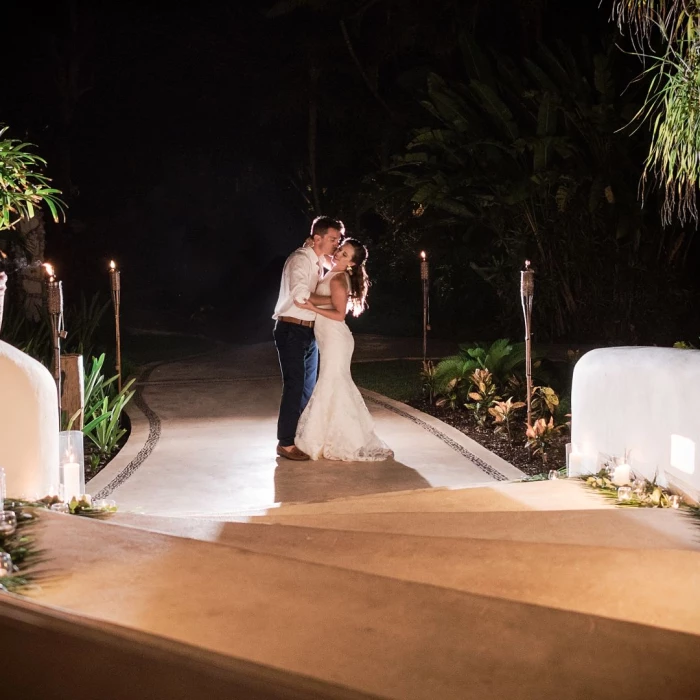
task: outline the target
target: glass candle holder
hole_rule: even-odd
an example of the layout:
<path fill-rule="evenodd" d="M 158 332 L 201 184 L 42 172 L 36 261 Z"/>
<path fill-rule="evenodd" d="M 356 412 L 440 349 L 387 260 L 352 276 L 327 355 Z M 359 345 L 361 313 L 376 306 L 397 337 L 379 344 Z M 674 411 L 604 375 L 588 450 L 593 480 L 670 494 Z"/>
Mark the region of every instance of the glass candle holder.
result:
<path fill-rule="evenodd" d="M 17 523 L 16 514 L 12 511 L 2 511 L 0 514 L 0 535 L 5 536 L 10 536 L 16 531 Z"/>
<path fill-rule="evenodd" d="M 14 566 L 10 554 L 4 552 L 0 552 L 0 577 L 11 576 L 14 572 Z"/>
<path fill-rule="evenodd" d="M 622 486 L 618 488 L 617 495 L 617 500 L 620 502 L 627 502 L 631 500 L 632 496 L 632 488 L 628 486 Z"/>
<path fill-rule="evenodd" d="M 68 504 L 63 502 L 58 502 L 60 503 L 55 503 L 50 506 L 50 510 L 56 512 L 67 514 L 70 513 L 70 508 Z"/>
<path fill-rule="evenodd" d="M 82 431 L 60 431 L 59 436 L 59 450 L 60 496 L 64 501 L 69 502 L 74 497 L 78 498 L 85 492 L 84 446 L 84 437 Z"/>
<path fill-rule="evenodd" d="M 679 509 L 682 499 L 680 495 L 676 494 L 670 494 L 668 497 L 669 506 L 674 509 Z"/>
<path fill-rule="evenodd" d="M 550 470 L 548 474 L 548 479 L 551 480 L 555 480 L 559 478 L 559 474 L 557 470 Z"/>

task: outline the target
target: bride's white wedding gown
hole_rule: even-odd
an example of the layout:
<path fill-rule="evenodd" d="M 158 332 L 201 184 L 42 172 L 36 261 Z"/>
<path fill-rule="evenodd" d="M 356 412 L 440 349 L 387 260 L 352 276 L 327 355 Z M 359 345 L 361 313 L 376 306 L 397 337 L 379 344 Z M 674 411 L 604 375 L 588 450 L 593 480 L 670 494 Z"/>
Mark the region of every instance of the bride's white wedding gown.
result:
<path fill-rule="evenodd" d="M 373 420 L 358 389 L 352 379 L 350 365 L 354 347 L 354 337 L 345 322 L 328 319 L 318 314 L 314 326 L 315 334 L 320 356 L 320 368 L 318 380 L 312 395 L 299 420 L 295 441 L 296 446 L 316 461 L 321 458 L 348 461 L 381 461 L 393 457 L 393 452 L 375 433 Z M 330 279 L 337 274 L 347 274 L 343 272 L 329 272 L 316 289 L 317 294 L 330 296 Z"/>

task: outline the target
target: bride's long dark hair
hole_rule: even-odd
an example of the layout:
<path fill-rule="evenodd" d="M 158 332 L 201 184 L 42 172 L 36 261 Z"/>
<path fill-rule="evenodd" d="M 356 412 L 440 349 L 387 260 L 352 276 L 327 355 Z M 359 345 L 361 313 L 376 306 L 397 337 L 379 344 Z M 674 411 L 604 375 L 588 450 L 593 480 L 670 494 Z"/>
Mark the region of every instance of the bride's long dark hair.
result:
<path fill-rule="evenodd" d="M 349 296 L 348 301 L 349 309 L 354 317 L 358 317 L 368 307 L 366 302 L 370 281 L 366 271 L 366 261 L 368 257 L 368 251 L 365 245 L 356 239 L 352 238 L 347 238 L 343 241 L 343 245 L 351 245 L 354 252 L 352 260 L 354 265 L 347 268 L 347 272 L 349 277 Z"/>

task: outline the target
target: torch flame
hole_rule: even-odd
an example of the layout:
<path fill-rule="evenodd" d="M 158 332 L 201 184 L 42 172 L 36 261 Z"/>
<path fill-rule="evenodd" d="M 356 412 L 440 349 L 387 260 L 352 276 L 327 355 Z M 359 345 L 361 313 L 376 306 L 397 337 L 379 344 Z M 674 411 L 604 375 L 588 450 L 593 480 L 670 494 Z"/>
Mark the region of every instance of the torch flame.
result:
<path fill-rule="evenodd" d="M 420 255 L 423 260 L 427 259 L 426 258 L 426 253 L 425 251 L 421 251 Z"/>
<path fill-rule="evenodd" d="M 525 260 L 525 268 L 528 269 L 529 269 L 530 265 L 531 265 L 531 261 L 529 260 Z"/>
<path fill-rule="evenodd" d="M 111 260 L 109 266 L 111 270 L 115 270 L 116 268 L 116 264 L 114 260 Z"/>
<path fill-rule="evenodd" d="M 0 258 L 4 259 L 3 260 L 7 259 L 7 255 L 4 251 L 0 249 Z"/>
<path fill-rule="evenodd" d="M 52 278 L 54 277 L 54 269 L 52 265 L 48 263 L 44 263 L 43 266 L 46 270 L 47 274 Z"/>

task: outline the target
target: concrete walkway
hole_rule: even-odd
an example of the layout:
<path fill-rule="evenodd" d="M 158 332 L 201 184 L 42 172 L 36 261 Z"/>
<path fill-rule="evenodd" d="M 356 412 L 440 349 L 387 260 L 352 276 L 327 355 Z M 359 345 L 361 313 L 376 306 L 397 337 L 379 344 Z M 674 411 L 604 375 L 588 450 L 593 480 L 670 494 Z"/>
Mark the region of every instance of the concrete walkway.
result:
<path fill-rule="evenodd" d="M 123 630 L 191 646 L 193 654 L 213 654 L 268 670 L 273 688 L 280 673 L 365 695 L 396 700 L 533 700 L 627 700 L 700 697 L 700 613 L 696 601 L 700 578 L 698 521 L 671 510 L 619 509 L 574 479 L 513 483 L 522 474 L 445 424 L 379 396 L 366 395 L 380 434 L 396 449 L 396 460 L 388 463 L 288 462 L 274 457 L 276 411 L 281 386 L 272 345 L 241 347 L 152 370 L 142 383 L 131 439 L 117 459 L 87 487 L 93 494 L 116 499 L 121 510 L 105 522 L 46 512 L 38 544 L 52 555 L 44 571 L 54 576 L 35 592 L 35 601 L 52 614 L 73 616 L 76 624 L 119 625 Z M 378 340 L 371 347 L 372 356 L 392 356 L 394 350 Z"/>
<path fill-rule="evenodd" d="M 138 395 L 129 410 L 133 432 L 123 452 L 86 486 L 91 495 L 115 499 L 121 511 L 167 516 L 207 516 L 263 511 L 280 503 L 311 502 L 333 498 L 438 487 L 456 488 L 522 478 L 523 473 L 445 423 L 372 392 L 365 392 L 366 402 L 376 421 L 378 434 L 396 451 L 395 460 L 377 463 L 343 463 L 334 461 L 294 462 L 276 457 L 276 425 L 281 383 L 276 351 L 271 343 L 231 347 L 199 358 L 158 366 L 141 378 Z M 405 341 L 395 343 L 373 336 L 358 336 L 356 356 L 360 361 L 410 355 L 417 350 Z"/>

